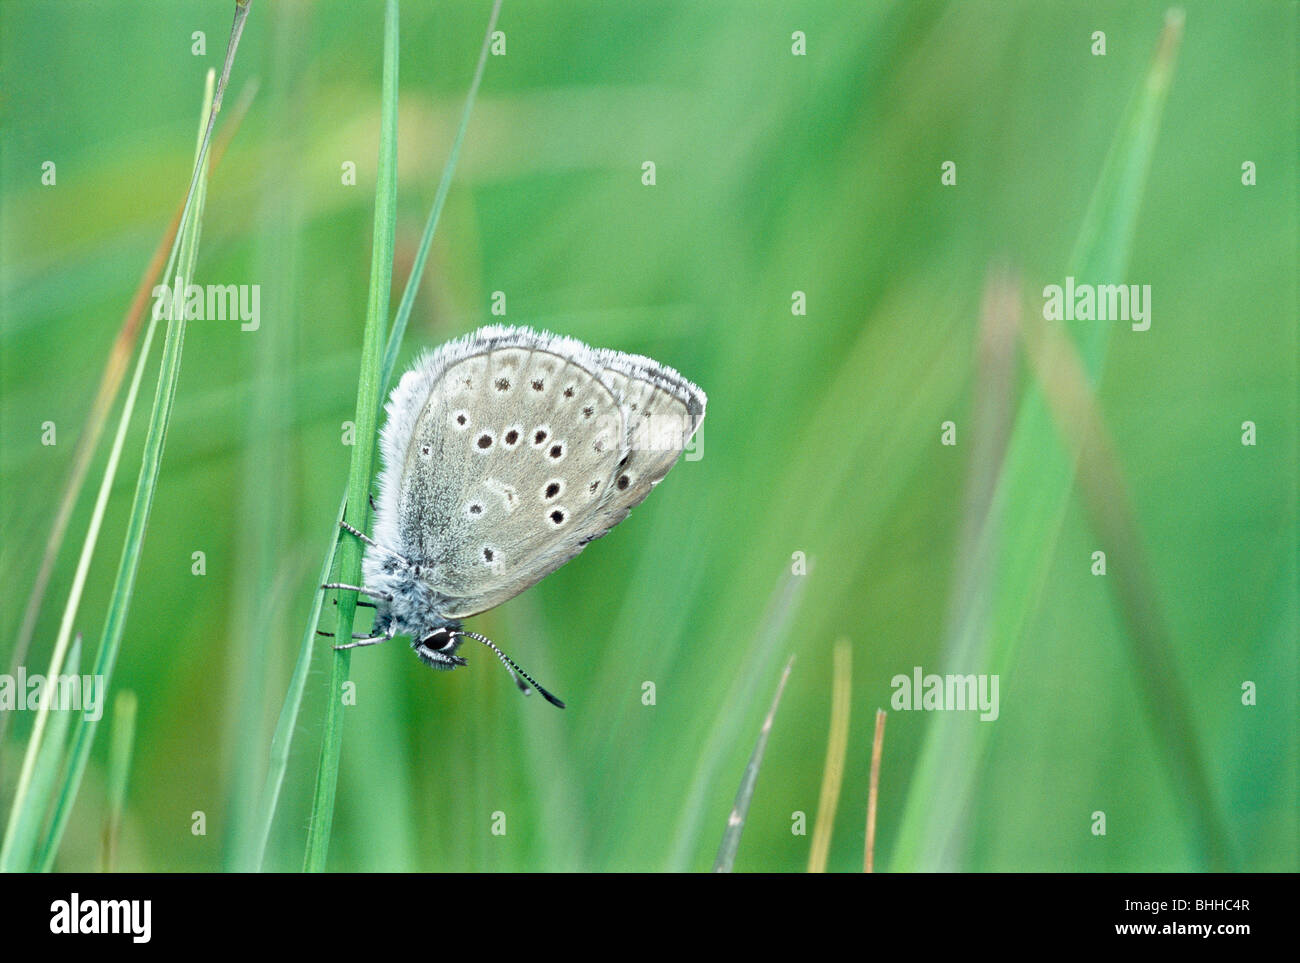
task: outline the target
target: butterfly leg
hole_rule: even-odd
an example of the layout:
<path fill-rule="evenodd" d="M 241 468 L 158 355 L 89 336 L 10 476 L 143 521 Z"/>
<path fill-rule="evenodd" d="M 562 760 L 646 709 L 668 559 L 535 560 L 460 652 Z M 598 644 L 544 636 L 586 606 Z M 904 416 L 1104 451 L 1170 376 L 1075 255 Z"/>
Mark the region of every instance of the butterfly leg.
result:
<path fill-rule="evenodd" d="M 385 634 L 377 636 L 365 637 L 354 636 L 354 641 L 347 643 L 334 646 L 335 650 L 349 649 L 377 644 L 390 640 L 394 636 L 391 634 Z"/>
<path fill-rule="evenodd" d="M 338 589 L 355 591 L 389 602 L 393 601 L 393 597 L 391 594 L 367 589 L 361 586 L 334 582 L 336 583 L 325 583 L 321 585 L 321 589 Z"/>

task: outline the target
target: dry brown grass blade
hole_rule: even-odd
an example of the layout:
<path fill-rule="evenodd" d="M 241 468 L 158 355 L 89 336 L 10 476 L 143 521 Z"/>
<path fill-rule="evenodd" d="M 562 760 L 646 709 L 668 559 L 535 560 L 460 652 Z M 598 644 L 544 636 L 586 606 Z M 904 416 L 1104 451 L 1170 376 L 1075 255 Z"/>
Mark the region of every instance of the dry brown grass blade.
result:
<path fill-rule="evenodd" d="M 865 839 L 864 872 L 871 874 L 874 870 L 874 858 L 879 779 L 883 750 L 883 741 L 887 715 L 884 710 L 877 709 L 872 747 L 871 765 Z"/>
<path fill-rule="evenodd" d="M 972 395 L 972 453 L 968 477 L 964 487 L 962 517 L 953 590 L 949 604 L 945 634 L 946 659 L 961 661 L 969 657 L 957 648 L 974 644 L 986 628 L 986 610 L 991 594 L 989 586 L 993 545 L 987 536 L 994 526 L 990 516 L 1015 418 L 1019 395 L 1017 388 L 1018 336 L 1021 314 L 1021 281 L 1012 269 L 994 267 L 989 270 L 982 297 L 980 321 L 976 341 L 976 374 Z M 968 631 L 974 625 L 979 631 Z"/>
<path fill-rule="evenodd" d="M 1136 516 L 1120 460 L 1075 345 L 1061 326 L 1029 311 L 1021 328 L 1027 356 L 1062 438 L 1075 460 L 1079 490 L 1098 542 L 1105 547 L 1109 587 L 1115 594 L 1151 722 L 1179 797 L 1187 800 L 1189 813 L 1203 839 L 1211 870 L 1224 871 L 1232 868 L 1231 848 L 1222 815 L 1214 796 L 1186 690 L 1181 678 L 1177 655 L 1159 605 L 1157 588 L 1143 548 Z"/>
<path fill-rule="evenodd" d="M 842 785 L 850 724 L 851 668 L 851 651 L 847 640 L 840 640 L 835 647 L 830 729 L 821 792 L 808 863 L 808 873 L 825 873 L 835 817 Z"/>

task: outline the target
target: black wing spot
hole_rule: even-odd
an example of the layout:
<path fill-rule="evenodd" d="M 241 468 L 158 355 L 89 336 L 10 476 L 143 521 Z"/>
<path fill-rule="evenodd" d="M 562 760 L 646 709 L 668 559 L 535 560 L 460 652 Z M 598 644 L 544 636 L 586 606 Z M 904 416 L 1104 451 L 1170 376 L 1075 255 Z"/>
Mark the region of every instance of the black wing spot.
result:
<path fill-rule="evenodd" d="M 630 481 L 630 477 L 626 474 L 622 474 L 617 481 L 617 487 L 621 490 L 625 490 L 629 487 Z"/>
<path fill-rule="evenodd" d="M 481 449 L 486 449 L 490 447 L 492 443 L 492 439 L 490 435 L 485 433 L 479 437 L 477 441 L 477 447 Z"/>
<path fill-rule="evenodd" d="M 498 391 L 507 391 L 511 386 L 510 381 L 506 378 L 503 377 L 496 380 L 495 386 Z"/>

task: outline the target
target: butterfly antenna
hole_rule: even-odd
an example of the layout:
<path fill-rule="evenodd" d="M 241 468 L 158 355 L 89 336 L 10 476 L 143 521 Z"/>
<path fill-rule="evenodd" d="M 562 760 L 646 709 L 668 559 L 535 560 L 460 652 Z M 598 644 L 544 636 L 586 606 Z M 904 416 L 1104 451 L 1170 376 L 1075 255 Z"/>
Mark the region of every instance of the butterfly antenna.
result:
<path fill-rule="evenodd" d="M 492 650 L 511 674 L 521 691 L 526 695 L 530 693 L 530 684 L 532 689 L 536 689 L 547 701 L 561 709 L 566 708 L 565 704 L 539 684 L 511 659 L 490 639 L 480 634 L 473 632 L 458 630 L 453 634 L 471 638 L 481 642 Z"/>

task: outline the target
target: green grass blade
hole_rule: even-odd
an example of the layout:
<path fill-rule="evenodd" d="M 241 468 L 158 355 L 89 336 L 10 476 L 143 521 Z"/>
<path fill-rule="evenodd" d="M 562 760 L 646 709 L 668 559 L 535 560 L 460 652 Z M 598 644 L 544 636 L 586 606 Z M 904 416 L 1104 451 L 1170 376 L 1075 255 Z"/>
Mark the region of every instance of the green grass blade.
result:
<path fill-rule="evenodd" d="M 744 773 L 714 865 L 714 872 L 724 873 L 731 872 L 765 752 L 772 725 L 794 662 L 793 654 L 788 661 L 782 673 L 768 713 L 761 727 L 759 736 Z"/>
<path fill-rule="evenodd" d="M 288 765 L 293 738 L 311 664 L 311 655 L 317 643 L 316 630 L 325 597 L 324 591 L 316 591 L 313 595 L 312 607 L 299 652 L 273 736 L 264 796 L 265 802 L 256 853 L 256 866 L 260 869 L 264 867 L 266 852 Z M 316 585 L 326 583 L 333 568 L 338 542 L 339 523 L 343 520 L 346 504 L 345 498 L 340 505 Z"/>
<path fill-rule="evenodd" d="M 183 303 L 172 297 L 167 307 L 167 329 L 156 392 L 147 432 L 143 457 L 125 537 L 124 546 L 94 666 L 94 674 L 104 677 L 104 691 L 109 690 L 134 589 L 157 481 L 179 373 L 185 326 Z M 99 722 L 83 720 L 74 737 L 65 782 L 57 800 L 50 829 L 43 843 L 38 865 L 45 870 L 51 868 L 87 764 Z M 175 271 L 167 270 L 167 284 L 172 291 L 182 290 L 182 285 L 192 282 L 206 188 L 206 170 L 201 170 L 196 178 L 183 220 L 175 256 Z M 202 116 L 207 118 L 215 108 L 213 97 L 215 76 L 209 72 Z M 197 164 L 205 167 L 207 134 L 201 134 Z"/>
<path fill-rule="evenodd" d="M 96 658 L 94 674 L 103 678 L 104 692 L 110 685 L 134 589 L 178 382 L 185 327 L 183 298 L 171 297 L 167 309 L 167 329 L 157 389 L 146 435 L 143 459 L 130 514 L 124 546 Z M 207 81 L 197 157 L 177 242 L 165 276 L 173 293 L 193 281 L 207 185 L 209 152 L 216 118 L 234 60 L 251 0 L 238 0 L 220 82 L 215 82 L 211 72 Z M 40 850 L 39 865 L 43 870 L 51 867 L 89 759 L 97 724 L 83 719 L 74 739 L 65 780 L 58 797 L 50 827 Z M 149 335 L 157 318 L 152 318 Z"/>
<path fill-rule="evenodd" d="M 289 631 L 286 571 L 297 566 L 295 553 L 286 553 L 283 546 L 291 540 L 293 449 L 277 436 L 285 412 L 292 411 L 299 399 L 285 373 L 294 370 L 296 325 L 271 323 L 245 336 L 256 341 L 249 367 L 249 397 L 236 419 L 242 430 L 241 473 L 233 532 L 235 555 L 239 560 L 230 607 L 232 629 L 226 655 L 234 713 L 223 732 L 223 756 L 243 761 L 232 768 L 227 781 L 222 847 L 223 870 L 245 872 L 257 870 L 260 852 L 267 757 L 266 748 L 272 738 L 267 710 L 282 653 L 274 643 Z M 251 256 L 268 297 L 267 316 L 294 318 L 305 294 L 301 284 L 303 210 L 294 192 L 279 184 L 265 183 L 256 204 L 256 237 Z M 302 46 L 293 42 L 303 34 L 309 12 L 296 4 L 269 8 L 266 29 L 279 53 L 270 66 L 262 107 L 267 116 L 283 118 L 274 151 L 262 166 L 292 163 L 306 123 L 294 84 L 301 66 Z"/>
<path fill-rule="evenodd" d="M 457 130 L 435 196 L 394 322 L 384 357 L 382 382 L 386 387 L 395 368 L 397 357 L 444 204 L 448 193 L 488 58 L 492 38 L 503 0 L 495 0 L 490 16 L 474 74 L 461 115 Z"/>
<path fill-rule="evenodd" d="M 60 625 L 46 677 L 54 678 L 61 672 L 84 587 L 131 420 L 159 319 L 157 310 L 152 312 L 101 483 Z M 22 818 L 21 809 L 28 804 L 27 795 L 30 781 L 42 740 L 48 714 L 48 701 L 43 698 L 29 740 L 11 810 L 3 848 L 0 852 L 0 872 L 14 870 L 10 856 L 17 824 Z M 184 245 L 185 219 L 192 207 L 195 189 L 192 182 L 163 276 L 167 284 L 174 287 L 177 260 Z M 198 138 L 196 161 L 204 152 L 206 122 L 202 122 Z M 209 74 L 203 109 L 208 110 L 211 102 L 213 77 Z"/>
<path fill-rule="evenodd" d="M 64 484 L 57 509 L 31 591 L 27 595 L 17 640 L 10 658 L 10 675 L 14 674 L 26 657 L 45 595 L 72 516 L 130 362 L 146 311 L 152 302 L 152 292 L 175 250 L 175 242 L 189 191 L 179 199 L 172 221 L 159 240 L 157 248 L 143 272 L 133 298 L 126 311 L 73 454 L 72 465 Z M 224 151 L 246 112 L 256 87 L 255 83 L 249 85 L 234 108 L 230 122 L 212 148 L 211 170 L 217 168 Z M 85 541 L 90 551 L 83 551 L 83 561 L 88 565 L 104 510 L 97 503 L 90 530 L 96 534 Z M 10 714 L 0 712 L 0 744 L 4 741 Z M 111 460 L 113 471 L 105 473 L 110 483 L 115 476 L 121 448 Z M 74 594 L 77 600 L 81 597 L 79 588 Z M 69 610 L 74 613 L 78 605 L 74 603 Z M 134 400 L 126 408 L 133 411 Z"/>
<path fill-rule="evenodd" d="M 1214 793 L 1193 715 L 1188 707 L 1194 704 L 1184 685 L 1178 655 L 1171 637 L 1139 529 L 1137 515 L 1116 448 L 1075 346 L 1060 327 L 1030 316 L 1023 331 L 1031 366 L 1053 412 L 1062 437 L 1068 441 L 1077 464 L 1080 494 L 1100 543 L 1107 546 L 1111 589 L 1125 624 L 1129 653 L 1146 705 L 1151 726 L 1191 822 L 1200 834 L 1200 847 L 1210 867 L 1227 868 L 1232 860 L 1227 824 Z"/>
<path fill-rule="evenodd" d="M 122 453 L 127 432 L 138 396 L 157 325 L 157 317 L 153 317 L 148 325 L 105 468 L 61 621 L 46 677 L 53 678 L 61 672 L 72 635 L 73 627 Z M 11 871 L 17 867 L 12 858 L 13 847 L 18 844 L 15 836 L 23 807 L 29 804 L 27 793 L 41 744 L 48 714 L 47 702 L 42 700 L 27 747 L 7 826 L 4 846 L 0 853 L 0 872 Z M 170 277 L 178 247 L 174 245 L 165 276 Z"/>
<path fill-rule="evenodd" d="M 391 0 L 386 4 L 380 141 L 369 294 L 355 415 L 356 442 L 351 459 L 347 502 L 352 523 L 364 529 L 367 517 L 381 384 L 381 354 L 389 307 L 394 240 L 396 180 L 398 45 L 398 3 Z M 343 718 L 341 690 L 349 675 L 351 651 L 334 649 L 327 700 L 325 726 L 309 825 L 304 869 L 323 872 L 328 851 L 337 782 Z M 340 555 L 339 580 L 356 585 L 361 576 L 362 547 L 357 539 L 343 539 Z M 340 592 L 336 637 L 346 640 L 351 635 L 356 606 L 356 593 Z"/>
<path fill-rule="evenodd" d="M 51 796 L 64 760 L 68 733 L 74 710 L 66 708 L 50 712 L 51 720 L 48 734 L 41 745 L 31 779 L 27 805 L 18 810 L 20 815 L 13 833 L 14 846 L 7 856 L 13 867 L 27 867 L 39 840 L 44 818 L 48 812 Z M 65 669 L 67 676 L 76 675 L 79 671 L 82 640 L 79 633 L 68 651 Z"/>
<path fill-rule="evenodd" d="M 956 666 L 978 666 L 987 673 L 1005 677 L 1014 664 L 1030 614 L 1041 604 L 1048 565 L 1073 488 L 1075 469 L 1056 432 L 1041 389 L 1030 388 L 1019 413 L 1003 466 L 1002 473 L 976 552 L 990 557 L 991 609 L 973 604 L 957 614 L 945 643 L 944 662 Z M 1128 261 L 1166 93 L 1171 82 L 1182 17 L 1170 15 L 1150 67 L 1125 114 L 1105 160 L 1066 272 L 1088 282 L 1120 277 Z M 904 870 L 953 870 L 963 868 L 968 842 L 970 813 L 990 736 L 990 727 L 964 719 L 961 713 L 937 713 L 933 719 L 910 787 L 894 858 L 896 868 Z M 1093 385 L 1098 380 L 1113 323 L 1087 325 L 1078 346 Z"/>
<path fill-rule="evenodd" d="M 133 412 L 159 319 L 156 309 L 151 315 L 105 470 L 59 630 L 46 678 L 56 677 L 61 671 L 75 618 Z M 3 849 L 0 853 L 0 872 L 17 869 L 10 852 L 19 844 L 14 836 L 24 806 L 29 805 L 27 796 L 32 772 L 42 739 L 48 711 L 48 699 L 43 699 L 29 741 L 11 811 Z M 163 276 L 174 291 L 178 260 L 184 276 L 184 262 L 181 258 L 186 245 L 186 231 L 195 207 L 195 183 L 206 183 L 205 178 L 194 178 L 182 212 L 181 221 Z M 82 776 L 74 764 L 65 775 L 65 783 L 56 809 L 51 832 L 58 834 L 69 815 L 72 799 L 63 797 L 74 794 Z M 196 173 L 209 141 L 214 76 L 208 72 L 196 152 Z M 126 564 L 133 533 L 129 527 L 122 565 Z M 81 752 L 84 725 L 79 729 L 73 752 Z M 105 626 L 105 639 L 117 607 L 114 603 Z M 172 297 L 168 317 L 175 314 L 176 299 Z M 118 577 L 120 589 L 124 568 L 120 567 Z M 47 835 L 43 855 L 52 841 Z M 106 655 L 101 641 L 100 657 Z M 83 752 L 88 756 L 88 741 Z"/>
<path fill-rule="evenodd" d="M 121 824 L 134 745 L 138 700 L 134 692 L 127 690 L 118 693 L 114 704 L 108 772 L 108 810 L 105 821 L 103 837 L 103 872 L 114 872 Z"/>
<path fill-rule="evenodd" d="M 847 640 L 841 640 L 835 647 L 830 727 L 819 804 L 809 854 L 808 873 L 823 873 L 826 869 L 836 813 L 841 792 L 850 726 L 851 700 L 851 651 Z"/>
<path fill-rule="evenodd" d="M 406 285 L 388 337 L 381 374 L 381 399 L 390 384 L 405 331 L 444 204 L 453 176 L 487 62 L 487 55 L 501 6 L 502 0 L 496 0 L 491 13 L 479 59 L 462 112 L 460 121 Z M 264 796 L 266 801 L 256 864 L 262 867 L 287 767 L 292 740 L 300 710 L 312 654 L 317 643 L 316 631 L 323 602 L 321 592 L 316 594 L 272 742 L 271 757 Z M 331 533 L 318 584 L 325 582 L 333 569 L 339 538 L 338 522 L 343 519 L 347 503 L 347 493 L 341 499 L 337 517 Z"/>
<path fill-rule="evenodd" d="M 736 677 L 711 724 L 702 751 L 698 754 L 689 788 L 684 798 L 667 864 L 668 871 L 685 871 L 690 867 L 698 842 L 705 799 L 716 778 L 728 747 L 735 745 L 739 735 L 744 706 L 751 705 L 759 681 L 772 662 L 779 642 L 784 638 L 798 611 L 808 579 L 787 571 L 774 592 L 761 623 L 762 628 L 749 650 L 744 669 Z"/>

